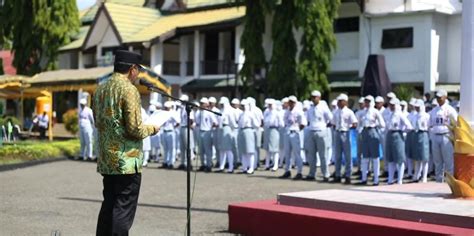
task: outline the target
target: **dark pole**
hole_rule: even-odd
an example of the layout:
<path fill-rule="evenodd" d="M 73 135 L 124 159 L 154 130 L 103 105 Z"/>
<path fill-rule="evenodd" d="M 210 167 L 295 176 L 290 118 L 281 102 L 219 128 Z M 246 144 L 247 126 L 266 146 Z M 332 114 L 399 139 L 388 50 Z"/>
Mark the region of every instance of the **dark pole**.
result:
<path fill-rule="evenodd" d="M 152 84 L 144 83 L 141 80 L 140 82 L 142 85 L 147 86 L 150 91 L 156 92 L 175 101 L 178 101 L 185 106 L 185 108 L 187 115 L 187 146 L 186 150 L 187 166 L 186 171 L 187 169 L 187 225 L 186 234 L 189 236 L 191 235 L 191 189 L 190 187 L 191 183 L 190 178 L 191 166 L 190 151 L 191 153 L 190 146 L 190 128 L 191 124 L 190 113 L 193 107 L 195 107 L 203 111 L 210 112 L 221 117 L 222 113 L 215 112 L 209 109 L 198 106 L 188 101 L 184 101 L 178 98 L 172 96 L 153 86 Z"/>
<path fill-rule="evenodd" d="M 190 140 L 190 136 L 191 122 L 190 115 L 192 108 L 193 107 L 186 103 L 185 107 L 187 116 L 187 138 L 186 142 L 187 142 L 186 146 L 187 174 L 187 235 L 190 236 L 191 228 L 191 187 L 190 189 L 191 181 L 191 168 L 192 168 L 191 164 L 191 160 L 190 155 L 191 157 Z"/>

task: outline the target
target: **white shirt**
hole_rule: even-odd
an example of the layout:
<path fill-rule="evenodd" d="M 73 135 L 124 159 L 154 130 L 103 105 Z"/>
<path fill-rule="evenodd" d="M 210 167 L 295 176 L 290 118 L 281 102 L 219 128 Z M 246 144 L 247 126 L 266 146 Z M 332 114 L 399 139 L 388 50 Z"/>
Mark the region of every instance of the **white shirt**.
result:
<path fill-rule="evenodd" d="M 40 115 L 38 118 L 38 126 L 44 128 L 48 128 L 49 116 L 47 115 Z"/>
<path fill-rule="evenodd" d="M 333 115 L 327 106 L 323 105 L 320 101 L 317 105 L 312 104 L 311 106 L 306 113 L 307 120 L 310 124 L 308 126 L 310 130 L 317 131 L 325 130 L 327 126 L 327 124 L 331 122 Z"/>
<path fill-rule="evenodd" d="M 210 112 L 206 111 L 199 111 L 199 116 L 197 120 L 196 120 L 199 126 L 201 131 L 208 131 L 212 130 L 213 126 L 218 124 L 217 116 L 214 114 Z"/>
<path fill-rule="evenodd" d="M 80 127 L 84 127 L 84 128 L 88 127 L 92 127 L 94 124 L 94 120 L 93 113 L 92 109 L 86 106 L 84 109 L 80 109 L 79 114 L 79 123 Z"/>
<path fill-rule="evenodd" d="M 255 128 L 260 127 L 261 127 L 262 123 L 264 118 L 262 110 L 258 107 L 252 105 L 250 109 L 251 109 L 251 113 L 253 114 L 256 124 L 255 122 Z"/>
<path fill-rule="evenodd" d="M 265 112 L 265 114 L 264 123 L 267 128 L 277 128 L 285 126 L 282 118 L 280 115 L 280 112 L 274 109 L 267 109 Z"/>
<path fill-rule="evenodd" d="M 429 126 L 431 127 L 431 131 L 435 134 L 442 134 L 447 133 L 449 132 L 448 125 L 449 125 L 451 121 L 451 117 L 453 117 L 456 122 L 457 118 L 457 114 L 458 115 L 455 109 L 446 102 L 441 106 L 438 106 L 431 111 L 430 114 L 430 119 Z"/>
<path fill-rule="evenodd" d="M 220 116 L 219 121 L 219 127 L 228 126 L 229 126 L 232 128 L 237 128 L 238 126 L 238 119 L 237 119 L 235 110 L 233 108 L 229 107 L 222 110 L 222 116 Z"/>
<path fill-rule="evenodd" d="M 178 124 L 179 126 L 180 120 L 179 114 L 176 111 L 172 110 L 169 111 L 165 111 L 170 113 L 170 117 L 163 125 L 162 129 L 165 131 L 170 132 L 168 131 L 173 131 Z"/>
<path fill-rule="evenodd" d="M 424 112 L 420 112 L 415 114 L 415 124 L 414 129 L 417 131 L 428 131 L 429 129 L 430 116 L 428 113 Z"/>
<path fill-rule="evenodd" d="M 370 127 L 374 128 L 377 127 L 381 128 L 385 128 L 385 121 L 382 116 L 380 112 L 376 109 L 372 107 L 369 108 L 364 110 L 366 111 L 363 114 L 360 122 L 362 127 Z"/>
<path fill-rule="evenodd" d="M 181 127 L 187 127 L 187 113 L 185 107 L 186 106 L 182 106 L 180 109 L 180 117 L 181 121 L 180 123 Z M 190 112 L 191 125 L 194 119 L 194 112 L 192 109 Z"/>
<path fill-rule="evenodd" d="M 413 128 L 410 122 L 407 118 L 405 114 L 401 111 L 394 111 L 396 112 L 391 112 L 392 114 L 390 118 L 389 117 L 389 121 L 387 124 L 387 128 L 391 131 L 401 131 L 412 130 Z"/>
<path fill-rule="evenodd" d="M 413 128 L 414 127 L 416 130 L 415 126 L 416 128 L 416 123 L 418 112 L 417 113 L 414 109 L 412 112 L 408 113 L 407 118 L 410 122 Z"/>
<path fill-rule="evenodd" d="M 285 127 L 287 127 L 289 131 L 300 131 L 300 125 L 306 125 L 306 119 L 304 114 L 302 110 L 295 108 L 291 109 L 293 110 L 287 109 L 284 115 L 284 121 Z"/>
<path fill-rule="evenodd" d="M 246 110 L 241 113 L 241 114 L 238 121 L 239 128 L 243 129 L 244 128 L 253 128 L 258 127 L 257 121 L 255 118 L 255 114 L 248 110 Z"/>
<path fill-rule="evenodd" d="M 338 131 L 347 131 L 354 125 L 352 124 L 357 124 L 357 119 L 353 111 L 346 107 L 343 107 L 345 108 L 335 110 L 333 119 L 333 123 L 336 127 L 334 128 Z"/>

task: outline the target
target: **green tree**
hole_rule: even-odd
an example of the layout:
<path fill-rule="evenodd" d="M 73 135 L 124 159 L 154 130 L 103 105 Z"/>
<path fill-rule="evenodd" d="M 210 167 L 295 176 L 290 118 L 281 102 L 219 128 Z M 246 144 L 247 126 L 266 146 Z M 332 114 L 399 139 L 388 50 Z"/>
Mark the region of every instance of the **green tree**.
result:
<path fill-rule="evenodd" d="M 57 67 L 58 49 L 70 41 L 70 36 L 78 30 L 80 25 L 77 6 L 75 1 L 67 0 L 4 0 L 4 4 L 0 20 L 2 25 L 2 34 L 12 42 L 12 51 L 14 54 L 14 59 L 13 64 L 16 68 L 19 74 L 32 75 L 39 72 Z"/>
<path fill-rule="evenodd" d="M 282 0 L 275 8 L 272 26 L 272 30 L 273 48 L 270 69 L 268 75 L 268 83 L 269 95 L 275 97 L 280 97 L 291 94 L 297 95 L 297 87 L 298 81 L 295 81 L 296 77 L 296 59 L 297 47 L 293 32 L 294 24 L 293 24 L 296 12 L 296 7 L 293 0 Z"/>
<path fill-rule="evenodd" d="M 244 0 L 235 2 L 239 3 L 244 2 L 246 9 L 246 14 L 244 18 L 244 30 L 241 39 L 241 47 L 244 53 L 245 61 L 240 72 L 244 79 L 244 95 L 255 95 L 255 86 L 251 86 L 255 84 L 255 72 L 265 67 L 266 63 L 264 50 L 263 47 L 263 34 L 265 31 L 265 14 L 270 12 L 273 0 Z"/>
<path fill-rule="evenodd" d="M 296 0 L 298 12 L 296 20 L 296 24 L 304 32 L 301 41 L 302 49 L 299 56 L 299 62 L 297 67 L 298 89 L 297 87 L 299 97 L 307 97 L 312 90 L 329 91 L 327 75 L 329 72 L 332 55 L 336 47 L 336 40 L 333 29 L 333 21 L 337 16 L 337 12 L 340 5 L 340 0 Z"/>

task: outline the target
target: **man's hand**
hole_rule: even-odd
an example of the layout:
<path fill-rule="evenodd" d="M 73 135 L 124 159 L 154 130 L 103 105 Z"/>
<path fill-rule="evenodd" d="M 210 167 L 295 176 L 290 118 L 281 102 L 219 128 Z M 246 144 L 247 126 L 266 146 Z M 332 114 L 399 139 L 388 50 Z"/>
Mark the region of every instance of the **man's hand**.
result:
<path fill-rule="evenodd" d="M 154 134 L 157 134 L 160 130 L 160 126 L 154 126 L 154 132 L 155 130 Z"/>

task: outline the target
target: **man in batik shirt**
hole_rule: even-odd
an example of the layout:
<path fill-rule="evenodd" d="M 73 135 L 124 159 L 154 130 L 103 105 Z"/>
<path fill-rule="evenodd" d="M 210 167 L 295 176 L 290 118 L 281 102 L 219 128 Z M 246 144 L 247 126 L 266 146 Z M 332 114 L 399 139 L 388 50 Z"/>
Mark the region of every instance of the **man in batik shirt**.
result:
<path fill-rule="evenodd" d="M 99 144 L 99 152 L 97 170 L 103 177 L 103 194 L 104 200 L 99 215 L 96 235 L 127 235 L 132 225 L 136 210 L 141 180 L 141 175 L 143 159 L 142 142 L 144 138 L 155 134 L 159 131 L 159 127 L 143 125 L 141 118 L 141 102 L 139 93 L 134 84 L 138 84 L 139 65 L 142 55 L 131 52 L 118 50 L 115 55 L 114 72 L 109 80 L 98 87 L 95 94 L 93 107 L 98 134 Z"/>

